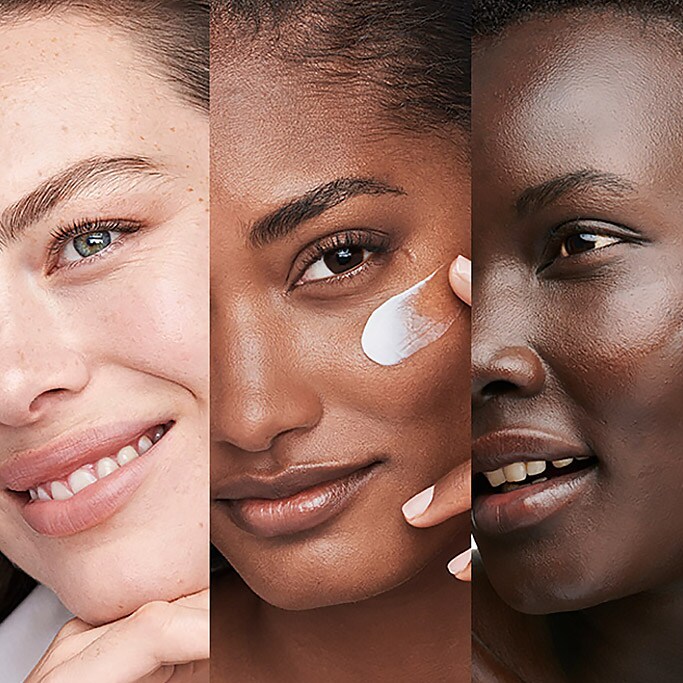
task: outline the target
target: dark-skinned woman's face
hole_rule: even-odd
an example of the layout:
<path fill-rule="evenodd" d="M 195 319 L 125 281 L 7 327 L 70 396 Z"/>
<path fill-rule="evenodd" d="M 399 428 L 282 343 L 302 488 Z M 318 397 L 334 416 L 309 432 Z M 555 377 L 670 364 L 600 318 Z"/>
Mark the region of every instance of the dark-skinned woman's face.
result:
<path fill-rule="evenodd" d="M 584 13 L 530 21 L 509 29 L 500 39 L 478 43 L 474 65 L 474 207 L 475 316 L 474 323 L 474 471 L 490 471 L 503 462 L 575 459 L 565 469 L 548 464 L 541 482 L 495 494 L 478 474 L 474 504 L 475 534 L 489 578 L 502 598 L 521 611 L 540 613 L 577 609 L 653 588 L 681 577 L 683 562 L 683 516 L 680 511 L 683 476 L 683 228 L 683 73 L 679 45 L 656 23 L 646 28 L 639 20 L 607 14 Z"/>
<path fill-rule="evenodd" d="M 255 592 L 275 606 L 299 609 L 368 598 L 408 580 L 430 561 L 467 539 L 469 520 L 459 518 L 432 529 L 416 530 L 404 522 L 401 505 L 468 457 L 469 318 L 467 310 L 452 297 L 457 319 L 447 335 L 395 367 L 382 367 L 367 359 L 360 346 L 363 327 L 373 310 L 391 296 L 405 290 L 468 249 L 469 239 L 469 167 L 458 159 L 458 143 L 382 129 L 367 102 L 343 92 L 319 94 L 268 69 L 215 68 L 212 86 L 212 364 L 213 445 L 212 458 L 212 540 Z M 274 529 L 282 524 L 235 509 L 232 498 L 263 496 L 261 485 L 283 474 L 334 468 L 332 475 L 369 466 L 369 475 L 342 511 L 304 531 Z M 282 495 L 298 485 L 288 479 L 269 493 Z M 444 268 L 442 287 L 448 287 Z"/>

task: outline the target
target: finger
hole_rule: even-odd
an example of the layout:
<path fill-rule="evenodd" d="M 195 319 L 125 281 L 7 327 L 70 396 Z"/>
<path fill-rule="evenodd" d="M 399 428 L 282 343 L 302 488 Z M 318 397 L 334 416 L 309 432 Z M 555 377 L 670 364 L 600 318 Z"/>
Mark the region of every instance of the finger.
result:
<path fill-rule="evenodd" d="M 460 254 L 456 259 L 451 266 L 449 273 L 449 278 L 451 286 L 456 295 L 469 305 L 471 305 L 472 298 L 471 291 L 471 261 Z"/>
<path fill-rule="evenodd" d="M 443 477 L 434 485 L 416 495 L 404 504 L 402 509 L 405 518 L 411 525 L 422 528 L 437 525 L 450 518 L 467 511 L 471 506 L 471 461 L 468 460 L 461 465 L 452 470 Z"/>
<path fill-rule="evenodd" d="M 468 582 L 471 581 L 471 559 L 472 553 L 471 549 L 468 549 L 449 562 L 448 567 L 449 572 L 455 576 L 459 580 Z"/>
<path fill-rule="evenodd" d="M 76 680 L 105 680 L 112 683 L 129 683 L 150 676 L 166 665 L 182 664 L 205 659 L 209 657 L 209 625 L 208 610 L 160 602 L 155 602 L 144 606 L 131 616 L 113 624 L 99 637 L 74 656 L 56 667 L 45 679 L 46 683 L 59 683 Z"/>

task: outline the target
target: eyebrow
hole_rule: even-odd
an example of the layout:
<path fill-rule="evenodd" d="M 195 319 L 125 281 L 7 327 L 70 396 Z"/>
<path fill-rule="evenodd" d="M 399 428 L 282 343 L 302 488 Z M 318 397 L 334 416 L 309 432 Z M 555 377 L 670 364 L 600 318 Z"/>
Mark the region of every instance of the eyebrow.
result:
<path fill-rule="evenodd" d="M 623 196 L 635 190 L 632 183 L 618 175 L 591 169 L 582 169 L 562 175 L 527 189 L 520 195 L 516 203 L 517 212 L 521 217 L 548 206 L 559 199 L 576 191 L 586 189 L 599 189 L 618 196 Z"/>
<path fill-rule="evenodd" d="M 143 157 L 132 156 L 108 158 L 96 157 L 79 161 L 46 180 L 18 201 L 5 209 L 0 216 L 0 246 L 4 246 L 17 239 L 29 227 L 47 216 L 53 209 L 88 189 L 96 186 L 119 182 L 127 178 L 138 179 L 149 177 L 162 178 L 164 174 L 159 167 L 150 160 Z"/>
<path fill-rule="evenodd" d="M 264 246 L 290 234 L 302 223 L 318 216 L 330 209 L 354 197 L 365 195 L 403 195 L 407 194 L 401 188 L 389 185 L 374 178 L 338 178 L 323 185 L 319 186 L 288 202 L 256 221 L 250 229 L 249 240 L 254 246 Z"/>

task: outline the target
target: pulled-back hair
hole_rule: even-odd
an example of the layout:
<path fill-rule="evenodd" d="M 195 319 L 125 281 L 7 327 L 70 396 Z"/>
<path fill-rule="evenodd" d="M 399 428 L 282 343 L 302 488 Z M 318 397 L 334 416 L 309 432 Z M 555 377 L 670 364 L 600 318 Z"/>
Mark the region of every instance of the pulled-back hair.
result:
<path fill-rule="evenodd" d="M 209 0 L 0 0 L 0 29 L 3 24 L 39 16 L 51 16 L 67 11 L 107 23 L 126 34 L 141 56 L 147 60 L 150 70 L 168 82 L 185 101 L 204 110 L 208 110 L 209 92 Z"/>
<path fill-rule="evenodd" d="M 450 0 L 213 0 L 212 5 L 212 58 L 221 61 L 238 58 L 246 53 L 269 59 L 277 59 L 304 74 L 309 66 L 310 84 L 326 90 L 336 87 L 355 92 L 368 92 L 376 103 L 396 122 L 404 127 L 421 131 L 458 125 L 468 128 L 470 112 L 470 3 Z"/>
<path fill-rule="evenodd" d="M 507 28 L 536 16 L 551 15 L 570 10 L 611 10 L 646 19 L 662 19 L 680 31 L 683 27 L 683 0 L 473 0 L 473 31 L 476 36 L 493 36 L 501 33 Z"/>

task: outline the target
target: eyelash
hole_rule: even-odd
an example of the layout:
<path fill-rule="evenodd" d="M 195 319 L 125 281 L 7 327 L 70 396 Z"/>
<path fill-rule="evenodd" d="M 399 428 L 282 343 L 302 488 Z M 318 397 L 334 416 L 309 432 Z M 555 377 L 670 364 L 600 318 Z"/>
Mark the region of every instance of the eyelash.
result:
<path fill-rule="evenodd" d="M 353 269 L 341 274 L 323 279 L 305 283 L 300 283 L 301 278 L 312 265 L 329 253 L 342 248 L 361 248 L 370 252 L 375 256 L 381 256 L 388 255 L 392 250 L 390 237 L 386 234 L 373 230 L 356 229 L 338 232 L 320 239 L 304 248 L 297 257 L 290 271 L 290 279 L 295 283 L 289 288 L 292 290 L 298 287 L 311 286 L 322 286 L 342 284 L 347 281 L 358 276 L 367 270 L 375 259 L 371 257 Z"/>
<path fill-rule="evenodd" d="M 92 263 L 107 255 L 123 238 L 120 238 L 94 255 L 86 258 L 59 266 L 58 261 L 63 250 L 70 241 L 87 234 L 98 232 L 115 232 L 124 235 L 134 234 L 143 227 L 141 223 L 129 220 L 113 219 L 108 220 L 94 219 L 92 220 L 81 220 L 55 230 L 50 233 L 52 241 L 48 249 L 48 272 L 51 273 L 57 270 L 79 267 L 85 262 Z"/>
<path fill-rule="evenodd" d="M 576 222 L 566 223 L 551 230 L 548 241 L 543 253 L 543 261 L 537 272 L 540 273 L 559 261 L 564 261 L 579 258 L 595 252 L 600 252 L 623 243 L 642 244 L 645 240 L 635 235 L 634 231 L 622 226 L 612 224 L 608 225 L 598 221 L 585 221 L 581 223 Z M 616 243 L 577 254 L 572 254 L 562 257 L 561 251 L 565 241 L 571 237 L 584 234 L 616 239 Z"/>

